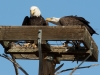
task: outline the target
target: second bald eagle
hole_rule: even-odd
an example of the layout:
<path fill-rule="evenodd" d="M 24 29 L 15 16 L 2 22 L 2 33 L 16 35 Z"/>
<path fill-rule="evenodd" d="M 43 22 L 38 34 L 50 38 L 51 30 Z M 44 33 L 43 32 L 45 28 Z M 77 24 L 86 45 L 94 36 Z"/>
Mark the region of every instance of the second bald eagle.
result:
<path fill-rule="evenodd" d="M 51 17 L 53 18 L 48 18 L 46 19 L 47 21 L 57 25 L 63 26 L 74 25 L 78 25 L 85 26 L 91 35 L 92 36 L 94 34 L 99 34 L 97 33 L 96 32 L 89 24 L 89 22 L 82 17 L 74 16 L 65 16 L 61 18 Z"/>

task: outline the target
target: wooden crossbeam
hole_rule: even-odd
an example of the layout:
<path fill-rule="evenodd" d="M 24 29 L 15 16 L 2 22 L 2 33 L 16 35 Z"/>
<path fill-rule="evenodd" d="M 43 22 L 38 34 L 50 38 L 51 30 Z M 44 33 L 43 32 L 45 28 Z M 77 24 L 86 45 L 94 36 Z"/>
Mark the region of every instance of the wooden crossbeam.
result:
<path fill-rule="evenodd" d="M 0 41 L 8 40 L 12 41 L 10 40 L 37 40 L 38 32 L 39 29 L 41 29 L 43 33 L 42 36 L 42 40 L 82 40 L 83 39 L 83 35 L 85 30 L 84 31 L 84 27 L 80 26 L 72 26 L 74 27 L 70 26 L 66 27 L 67 26 L 44 26 L 46 27 L 42 26 L 0 26 Z"/>
<path fill-rule="evenodd" d="M 92 37 L 89 33 L 87 29 L 85 28 L 84 41 L 83 41 L 85 45 L 85 47 L 86 45 L 89 50 L 92 44 L 93 52 L 94 59 L 95 57 L 97 61 L 98 59 L 98 52 L 99 54 L 98 48 L 95 42 L 92 38 Z"/>
<path fill-rule="evenodd" d="M 13 54 L 13 56 L 17 59 L 32 60 L 39 60 L 39 58 L 34 54 Z M 73 61 L 75 57 L 75 55 L 63 55 L 60 57 L 58 57 L 58 60 L 63 61 Z M 78 61 L 82 61 L 90 54 L 85 55 L 87 56 L 83 55 L 79 55 L 81 56 Z M 97 62 L 97 60 L 91 56 L 88 60 L 85 61 L 91 61 L 89 62 L 93 61 L 91 62 Z M 75 59 L 75 61 L 76 61 L 76 60 Z"/>
<path fill-rule="evenodd" d="M 61 55 L 61 53 L 65 54 L 63 53 L 68 54 L 81 54 L 79 53 L 83 54 L 91 52 L 90 51 L 85 49 L 85 47 L 81 47 L 80 50 L 75 49 L 72 47 L 71 46 L 68 50 L 66 47 L 59 47 L 51 46 L 49 49 L 47 48 L 42 47 L 42 52 L 47 53 L 60 53 Z M 8 50 L 5 50 L 6 53 L 10 54 L 14 53 L 15 54 L 20 54 L 18 53 L 27 54 L 28 53 L 33 54 L 37 52 L 38 52 L 38 48 L 34 49 L 26 48 L 27 49 L 23 48 L 12 48 Z M 46 46 L 47 46 L 47 45 L 46 44 Z"/>

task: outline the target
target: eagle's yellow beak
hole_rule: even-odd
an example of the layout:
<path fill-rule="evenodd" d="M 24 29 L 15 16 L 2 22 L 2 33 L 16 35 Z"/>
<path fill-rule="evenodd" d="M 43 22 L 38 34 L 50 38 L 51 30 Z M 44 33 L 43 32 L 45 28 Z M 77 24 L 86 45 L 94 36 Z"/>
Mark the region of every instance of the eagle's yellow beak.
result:
<path fill-rule="evenodd" d="M 48 22 L 52 20 L 51 18 L 46 18 L 46 22 L 47 20 Z"/>
<path fill-rule="evenodd" d="M 34 15 L 35 11 L 36 10 L 30 10 L 30 14 Z"/>

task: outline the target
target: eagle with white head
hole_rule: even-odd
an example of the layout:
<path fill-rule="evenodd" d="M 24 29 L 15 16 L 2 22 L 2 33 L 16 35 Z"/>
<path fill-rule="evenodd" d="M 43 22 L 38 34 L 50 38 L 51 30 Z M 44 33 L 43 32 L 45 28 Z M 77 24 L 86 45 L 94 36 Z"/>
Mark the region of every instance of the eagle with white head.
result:
<path fill-rule="evenodd" d="M 74 16 L 63 16 L 65 17 L 58 18 L 54 17 L 50 18 L 46 18 L 46 22 L 47 21 L 54 24 L 62 26 L 74 25 L 78 25 L 85 26 L 91 35 L 92 36 L 94 34 L 99 34 L 97 33 L 96 32 L 89 24 L 89 22 L 82 17 Z"/>
<path fill-rule="evenodd" d="M 30 17 L 26 16 L 25 17 L 23 21 L 22 26 L 48 26 L 48 24 L 42 16 L 41 13 L 40 9 L 36 6 L 32 6 L 30 9 Z"/>

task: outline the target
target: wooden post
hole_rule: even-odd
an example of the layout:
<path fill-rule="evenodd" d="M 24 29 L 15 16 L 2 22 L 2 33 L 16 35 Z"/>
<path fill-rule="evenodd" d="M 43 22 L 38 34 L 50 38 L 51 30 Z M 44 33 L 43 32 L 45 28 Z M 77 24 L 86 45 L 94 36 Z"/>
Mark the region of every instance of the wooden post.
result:
<path fill-rule="evenodd" d="M 47 59 L 49 60 L 45 59 L 46 54 L 42 52 L 41 48 L 41 44 L 42 34 L 42 30 L 39 30 L 38 35 L 38 42 L 39 56 L 39 75 L 54 75 L 55 69 L 54 57 L 52 56 L 50 56 L 54 59 L 49 59 L 51 58 Z"/>
<path fill-rule="evenodd" d="M 43 75 L 54 75 L 55 71 L 55 67 L 56 65 L 54 60 L 56 59 L 47 59 L 49 58 L 46 59 L 47 56 L 44 52 L 43 54 L 43 60 L 42 58 L 43 64 Z M 52 55 L 51 57 L 53 57 Z"/>
<path fill-rule="evenodd" d="M 39 51 L 38 49 L 39 55 L 39 71 L 38 75 L 43 75 L 43 65 L 42 58 L 43 60 L 42 55 L 41 44 L 42 34 L 42 30 L 39 30 L 38 33 L 38 47 Z"/>

